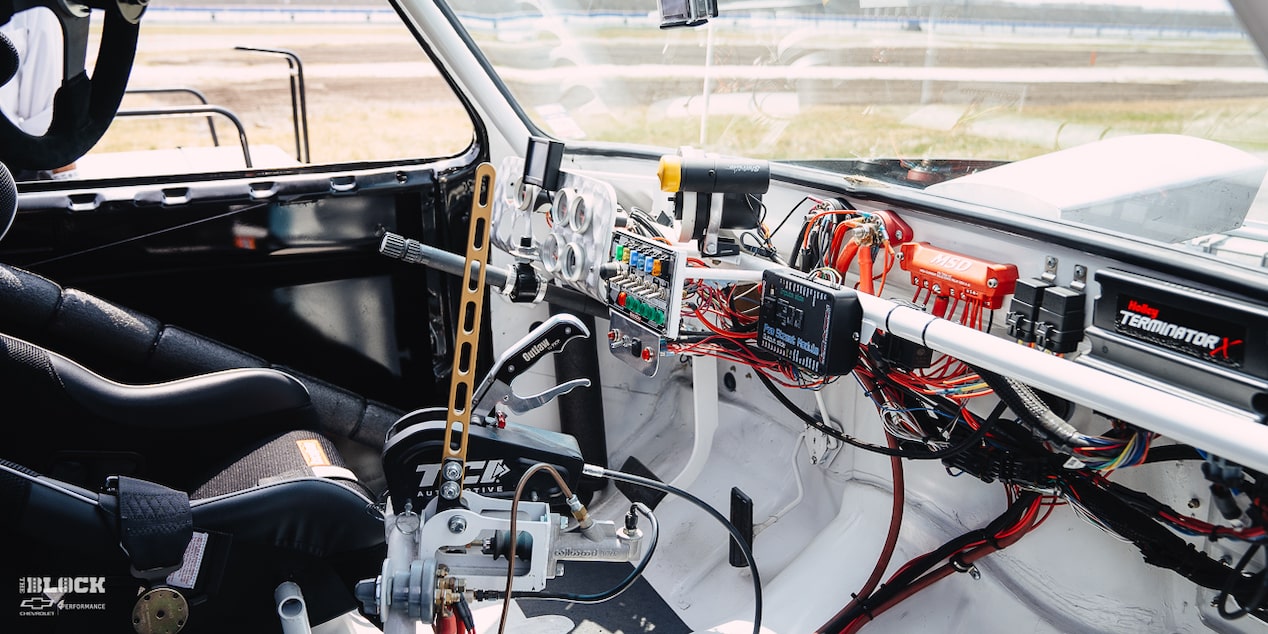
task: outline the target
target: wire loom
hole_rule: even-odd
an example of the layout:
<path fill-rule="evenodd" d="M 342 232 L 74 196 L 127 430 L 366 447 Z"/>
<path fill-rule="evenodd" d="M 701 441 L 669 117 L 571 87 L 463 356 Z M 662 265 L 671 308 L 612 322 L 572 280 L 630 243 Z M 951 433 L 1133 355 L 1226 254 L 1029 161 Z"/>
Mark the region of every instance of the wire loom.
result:
<path fill-rule="evenodd" d="M 1217 606 L 1226 619 L 1245 615 L 1268 616 L 1263 604 L 1268 597 L 1268 576 L 1263 569 L 1252 574 L 1244 571 L 1266 537 L 1258 503 L 1265 478 L 1254 472 L 1229 484 L 1248 493 L 1253 503 L 1247 514 L 1253 523 L 1249 529 L 1214 525 L 1175 511 L 1148 495 L 1109 481 L 1108 476 L 1117 469 L 1159 461 L 1201 459 L 1203 454 L 1185 446 L 1160 447 L 1151 455 L 1150 446 L 1156 435 L 1113 420 L 1111 430 L 1102 436 L 1086 436 L 1070 428 L 1054 428 L 1051 410 L 1037 411 L 1043 401 L 1036 394 L 1020 395 L 1013 384 L 981 370 L 958 377 L 961 387 L 983 381 L 993 389 L 947 390 L 922 372 L 900 367 L 879 355 L 884 346 L 865 346 L 855 373 L 882 415 L 895 412 L 904 415 L 903 437 L 896 448 L 869 444 L 836 431 L 791 402 L 773 382 L 759 375 L 778 401 L 813 428 L 862 449 L 907 459 L 941 459 L 952 475 L 965 472 L 986 482 L 1000 481 L 1017 500 L 1008 513 L 982 531 L 972 532 L 912 561 L 871 596 L 860 596 L 819 632 L 852 632 L 889 608 L 951 572 L 967 570 L 972 561 L 1008 545 L 1037 528 L 1056 506 L 1067 503 L 1097 526 L 1137 546 L 1148 564 L 1171 570 L 1198 585 L 1218 591 Z M 1213 559 L 1184 540 L 1185 535 L 1252 542 L 1251 548 L 1235 568 Z M 984 420 L 977 419 L 964 402 L 991 394 L 1001 397 L 994 411 Z M 920 577 L 909 573 L 914 569 L 928 570 L 942 560 L 943 566 Z M 1224 606 L 1231 596 L 1241 608 L 1229 609 Z M 1016 420 L 1002 418 L 1005 408 L 1013 410 Z"/>
<path fill-rule="evenodd" d="M 1001 482 L 1012 501 L 1007 511 L 985 527 L 965 534 L 903 566 L 878 589 L 872 579 L 820 632 L 854 632 L 878 615 L 950 573 L 970 571 L 974 561 L 1010 545 L 1041 526 L 1058 505 L 1067 505 L 1085 520 L 1138 548 L 1146 563 L 1176 572 L 1195 584 L 1218 591 L 1215 605 L 1225 619 L 1251 614 L 1268 619 L 1268 565 L 1254 573 L 1245 572 L 1267 538 L 1261 500 L 1268 491 L 1268 477 L 1221 462 L 1182 444 L 1152 447 L 1158 435 L 1111 418 L 1107 432 L 1087 436 L 1053 412 L 1051 402 L 1024 384 L 969 365 L 949 355 L 912 354 L 915 344 L 899 345 L 884 331 L 861 346 L 859 363 L 852 373 L 880 413 L 889 446 L 868 443 L 833 428 L 825 418 L 803 411 L 780 388 L 819 389 L 839 378 L 811 376 L 749 344 L 755 339 L 756 318 L 744 303 L 754 288 L 698 281 L 686 288 L 683 319 L 698 329 L 668 346 L 671 353 L 708 355 L 749 366 L 776 399 L 809 427 L 856 448 L 888 456 L 894 461 L 896 504 L 900 504 L 901 460 L 941 460 L 951 476 L 968 474 L 987 483 Z M 792 265 L 811 276 L 843 284 L 852 261 L 859 259 L 858 292 L 880 294 L 893 264 L 893 248 L 883 222 L 862 212 L 807 198 L 813 204 L 798 235 Z M 1108 480 L 1113 471 L 1159 461 L 1207 459 L 1202 468 L 1226 517 L 1242 517 L 1248 528 L 1214 525 L 1169 508 L 1152 497 Z M 1196 549 L 1185 537 L 1237 540 L 1251 545 L 1233 567 Z M 961 305 L 933 306 L 934 312 L 970 328 L 990 331 L 993 321 L 980 306 L 964 301 Z M 996 406 L 984 419 L 972 412 L 969 404 L 983 397 L 995 397 Z M 887 544 L 895 540 L 901 525 L 901 512 L 893 514 Z M 887 567 L 891 547 L 881 552 L 873 578 Z M 918 292 L 911 302 L 928 310 L 931 298 Z M 766 246 L 782 224 L 771 233 L 762 228 L 757 238 Z M 1236 502 L 1239 490 L 1252 501 L 1245 510 Z M 704 268 L 709 263 L 691 258 L 689 265 Z M 1228 608 L 1230 597 L 1240 607 Z"/>

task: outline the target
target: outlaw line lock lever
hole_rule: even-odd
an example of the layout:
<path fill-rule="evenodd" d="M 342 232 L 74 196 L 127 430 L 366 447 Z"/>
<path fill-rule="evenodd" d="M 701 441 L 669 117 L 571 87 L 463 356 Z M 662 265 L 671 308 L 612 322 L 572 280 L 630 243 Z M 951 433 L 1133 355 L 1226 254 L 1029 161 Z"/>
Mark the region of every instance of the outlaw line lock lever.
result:
<path fill-rule="evenodd" d="M 561 350 L 566 343 L 576 338 L 589 338 L 590 332 L 576 316 L 564 313 L 552 316 L 506 350 L 497 360 L 486 377 L 473 393 L 472 406 L 476 409 L 489 402 L 492 408 L 483 423 L 501 425 L 508 412 L 522 414 L 543 405 L 558 396 L 577 388 L 592 385 L 588 378 L 572 379 L 531 396 L 521 396 L 514 391 L 511 383 L 546 355 Z"/>

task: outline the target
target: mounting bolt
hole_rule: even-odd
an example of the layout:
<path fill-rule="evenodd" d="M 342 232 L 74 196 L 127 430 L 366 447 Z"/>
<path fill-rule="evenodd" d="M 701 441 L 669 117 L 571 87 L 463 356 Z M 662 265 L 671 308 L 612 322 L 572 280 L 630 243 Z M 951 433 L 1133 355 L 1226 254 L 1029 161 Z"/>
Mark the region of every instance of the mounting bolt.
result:
<path fill-rule="evenodd" d="M 987 281 L 987 286 L 990 288 L 994 288 L 998 287 L 999 281 L 995 278 L 989 278 Z"/>
<path fill-rule="evenodd" d="M 461 465 L 456 461 L 447 461 L 442 468 L 442 476 L 444 480 L 451 481 L 457 481 L 461 476 Z"/>
<path fill-rule="evenodd" d="M 459 534 L 465 531 L 468 525 L 467 521 L 464 517 L 455 515 L 448 520 L 448 528 L 452 534 Z"/>
<path fill-rule="evenodd" d="M 1193 509 L 1197 509 L 1201 506 L 1201 502 L 1198 498 L 1194 497 L 1188 501 L 1188 508 Z"/>
<path fill-rule="evenodd" d="M 456 481 L 445 481 L 440 488 L 440 493 L 441 497 L 447 500 L 453 500 L 458 498 L 460 493 L 460 487 Z"/>
<path fill-rule="evenodd" d="M 978 568 L 975 565 L 971 565 L 967 571 L 971 578 L 976 581 L 981 579 L 981 574 Z"/>

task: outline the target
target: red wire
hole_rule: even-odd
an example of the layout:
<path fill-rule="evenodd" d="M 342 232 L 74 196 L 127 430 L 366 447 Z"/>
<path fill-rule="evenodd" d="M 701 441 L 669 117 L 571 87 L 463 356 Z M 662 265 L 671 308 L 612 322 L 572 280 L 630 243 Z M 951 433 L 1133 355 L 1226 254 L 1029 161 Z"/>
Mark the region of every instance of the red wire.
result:
<path fill-rule="evenodd" d="M 842 222 L 837 225 L 833 233 L 832 243 L 828 252 L 824 254 L 823 266 L 832 266 L 836 263 L 839 251 L 846 240 L 846 236 L 853 227 L 846 223 Z M 852 238 L 848 241 L 853 242 Z"/>
<path fill-rule="evenodd" d="M 876 294 L 878 296 L 882 295 L 887 281 L 887 278 L 896 260 L 892 247 L 887 240 L 882 243 L 882 247 L 885 254 L 885 263 L 882 272 L 879 277 L 881 283 L 878 288 Z"/>
<path fill-rule="evenodd" d="M 856 240 L 850 240 L 836 257 L 834 261 L 833 268 L 839 272 L 844 276 L 848 270 L 851 263 L 859 251 L 860 246 Z"/>
<path fill-rule="evenodd" d="M 883 604 L 875 606 L 861 613 L 842 630 L 842 632 L 856 632 L 864 625 L 879 615 L 936 582 L 989 554 L 1012 544 L 1029 532 L 1034 530 L 1046 519 L 1047 515 L 1037 521 L 1035 519 L 1044 498 L 1038 498 L 1027 510 L 1020 521 L 1012 527 L 996 535 L 994 543 L 983 541 L 975 542 L 961 549 L 945 564 L 926 573 L 903 589 Z M 890 578 L 890 582 L 901 572 L 920 560 L 920 556 L 909 562 Z"/>
<path fill-rule="evenodd" d="M 874 272 L 873 268 L 874 264 L 870 245 L 860 245 L 857 251 L 860 272 L 859 291 L 869 295 L 875 295 L 873 282 L 874 278 Z"/>
<path fill-rule="evenodd" d="M 859 213 L 854 210 L 831 210 L 829 211 L 819 212 L 812 216 L 808 217 L 805 224 L 809 227 L 813 227 L 814 224 L 828 216 L 837 215 L 856 215 Z M 811 231 L 808 229 L 803 240 L 802 248 L 808 248 Z M 843 224 L 850 222 L 846 220 L 841 223 Z"/>
<path fill-rule="evenodd" d="M 934 300 L 934 304 L 931 312 L 935 317 L 942 318 L 947 314 L 948 300 L 948 296 L 937 296 Z"/>

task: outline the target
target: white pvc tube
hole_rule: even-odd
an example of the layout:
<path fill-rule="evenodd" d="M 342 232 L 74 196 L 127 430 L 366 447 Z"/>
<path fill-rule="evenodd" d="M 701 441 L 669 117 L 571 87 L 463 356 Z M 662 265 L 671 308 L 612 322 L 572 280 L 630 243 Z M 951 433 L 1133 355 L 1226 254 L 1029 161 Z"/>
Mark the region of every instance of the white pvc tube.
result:
<path fill-rule="evenodd" d="M 275 590 L 274 596 L 277 606 L 277 610 L 282 626 L 283 634 L 311 634 L 311 629 L 306 610 L 306 605 L 299 586 L 293 582 L 287 581 L 279 585 Z"/>

